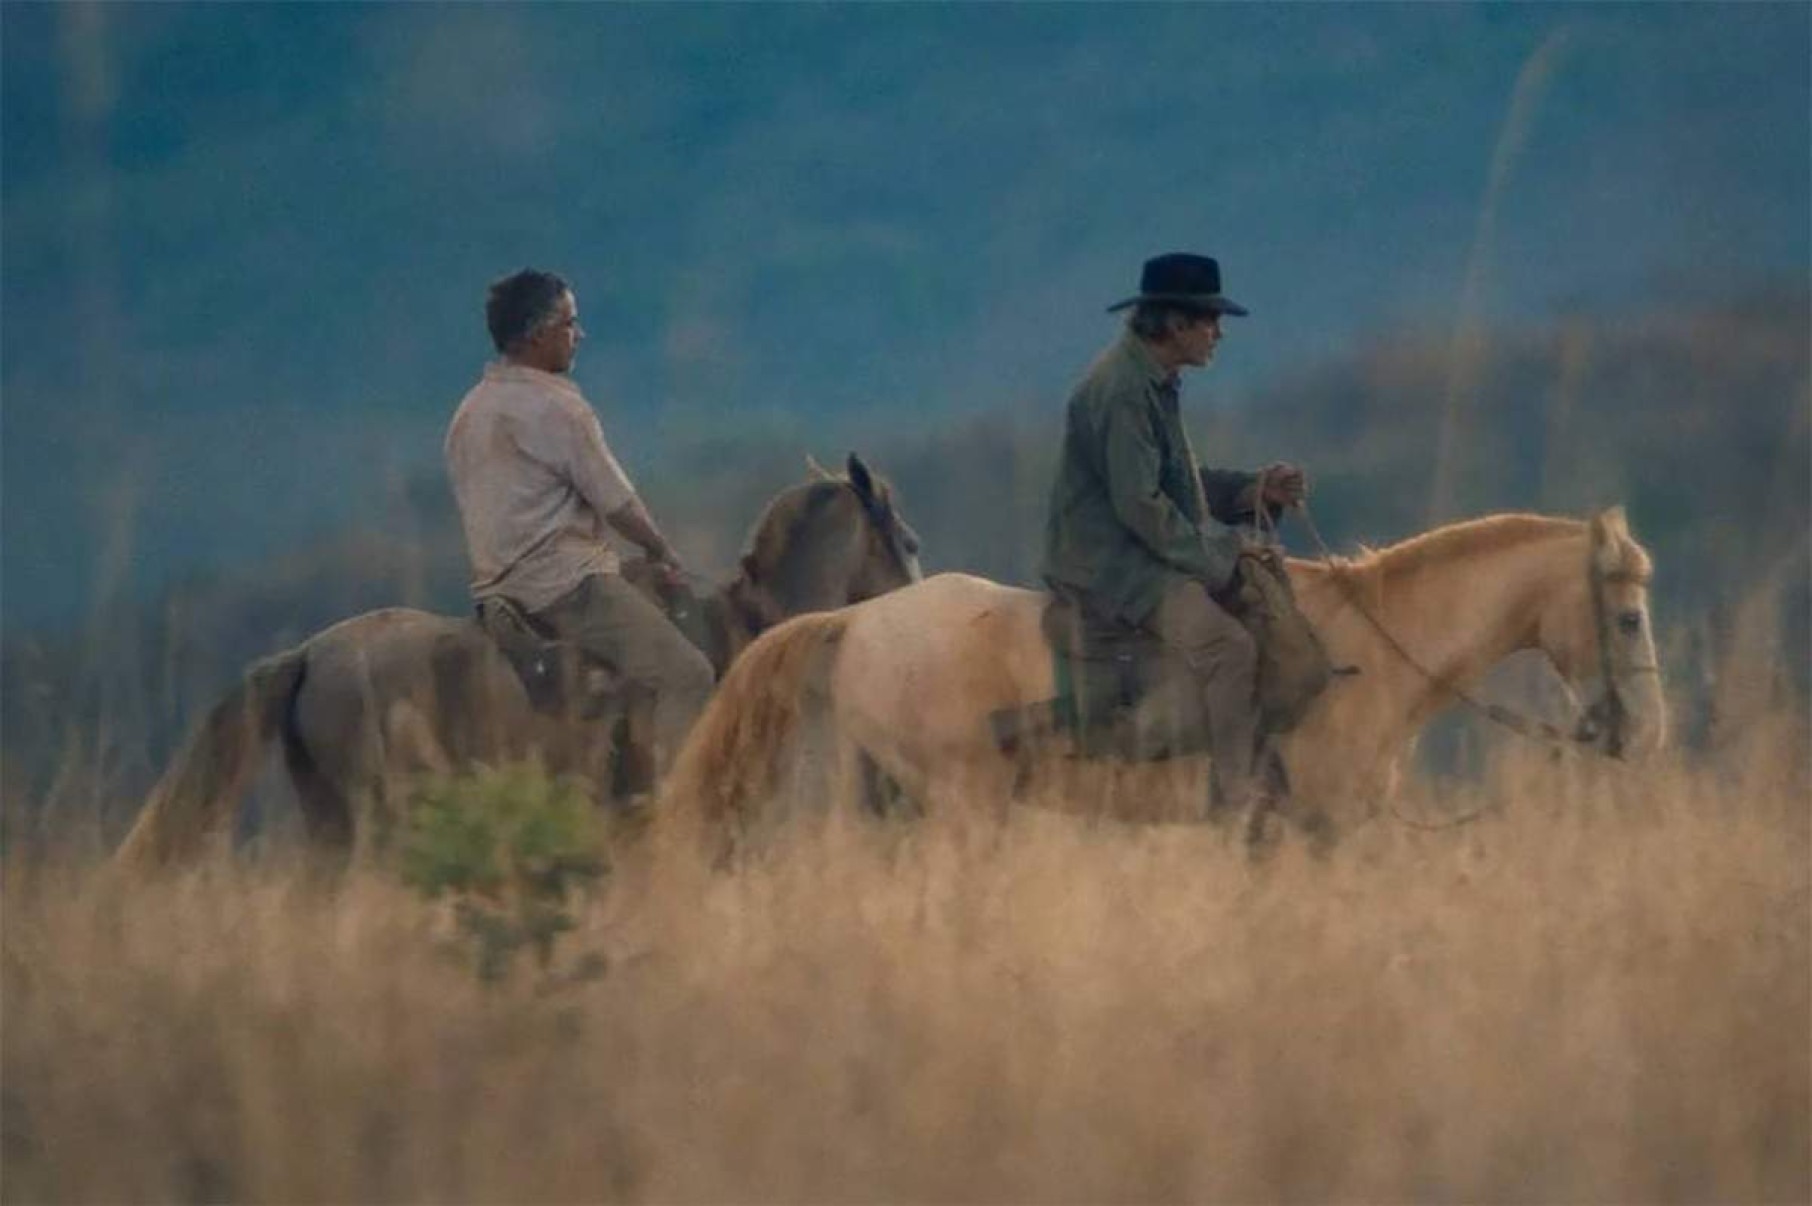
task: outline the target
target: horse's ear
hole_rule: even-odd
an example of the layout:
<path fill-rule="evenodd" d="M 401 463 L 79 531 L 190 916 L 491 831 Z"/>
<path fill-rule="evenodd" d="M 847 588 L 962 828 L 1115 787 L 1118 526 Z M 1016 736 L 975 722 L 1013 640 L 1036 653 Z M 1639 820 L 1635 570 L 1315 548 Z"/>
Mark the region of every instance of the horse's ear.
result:
<path fill-rule="evenodd" d="M 815 478 L 821 480 L 836 480 L 835 476 L 822 466 L 809 452 L 805 458 L 809 473 Z"/>
<path fill-rule="evenodd" d="M 1626 513 L 1622 505 L 1616 505 L 1596 513 L 1591 517 L 1589 529 L 1593 563 L 1600 572 L 1613 573 L 1622 562 L 1626 545 L 1632 543 L 1628 530 Z"/>
<path fill-rule="evenodd" d="M 1605 543 L 1612 543 L 1629 537 L 1627 515 L 1623 504 L 1617 504 L 1594 514 L 1591 520 L 1591 528 L 1595 539 Z"/>
<path fill-rule="evenodd" d="M 847 458 L 848 479 L 862 499 L 873 502 L 876 498 L 875 484 L 869 469 L 857 454 L 852 451 Z"/>

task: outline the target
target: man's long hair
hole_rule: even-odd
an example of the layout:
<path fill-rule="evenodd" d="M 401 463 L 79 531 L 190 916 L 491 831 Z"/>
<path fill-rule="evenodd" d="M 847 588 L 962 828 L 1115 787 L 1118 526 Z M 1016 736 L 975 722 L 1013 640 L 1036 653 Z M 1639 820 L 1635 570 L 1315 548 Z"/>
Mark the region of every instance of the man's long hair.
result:
<path fill-rule="evenodd" d="M 1167 341 L 1177 329 L 1197 322 L 1213 313 L 1210 308 L 1169 301 L 1145 301 L 1137 304 L 1126 319 L 1126 326 L 1132 333 L 1149 342 L 1160 343 Z"/>

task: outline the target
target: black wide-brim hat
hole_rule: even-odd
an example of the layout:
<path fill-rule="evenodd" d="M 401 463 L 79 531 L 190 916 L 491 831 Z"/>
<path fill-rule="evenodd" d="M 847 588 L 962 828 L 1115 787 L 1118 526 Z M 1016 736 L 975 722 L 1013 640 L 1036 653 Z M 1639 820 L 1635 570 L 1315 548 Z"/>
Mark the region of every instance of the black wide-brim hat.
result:
<path fill-rule="evenodd" d="M 1168 253 L 1147 260 L 1143 266 L 1138 295 L 1108 306 L 1108 312 L 1114 312 L 1145 302 L 1169 303 L 1190 306 L 1218 314 L 1247 316 L 1248 309 L 1221 294 L 1221 270 L 1216 259 L 1189 253 Z"/>

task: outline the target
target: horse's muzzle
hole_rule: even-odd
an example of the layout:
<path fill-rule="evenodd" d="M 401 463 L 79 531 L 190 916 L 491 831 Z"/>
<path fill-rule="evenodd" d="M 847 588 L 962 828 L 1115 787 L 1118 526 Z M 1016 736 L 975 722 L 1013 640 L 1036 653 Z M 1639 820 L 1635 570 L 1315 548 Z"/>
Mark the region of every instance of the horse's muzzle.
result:
<path fill-rule="evenodd" d="M 1607 695 L 1596 700 L 1583 711 L 1572 733 L 1573 739 L 1578 743 L 1589 745 L 1608 756 L 1620 759 L 1624 758 L 1624 743 L 1618 730 L 1620 726 L 1613 726 L 1613 707 Z"/>

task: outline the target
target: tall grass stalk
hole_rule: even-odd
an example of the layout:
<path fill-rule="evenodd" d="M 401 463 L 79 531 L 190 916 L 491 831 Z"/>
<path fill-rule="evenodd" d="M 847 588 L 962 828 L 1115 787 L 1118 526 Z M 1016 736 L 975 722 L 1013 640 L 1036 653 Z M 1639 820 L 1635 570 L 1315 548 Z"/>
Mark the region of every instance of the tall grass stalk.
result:
<path fill-rule="evenodd" d="M 1433 833 L 1378 820 L 1323 861 L 1290 846 L 1258 868 L 1216 833 L 1189 827 L 1133 827 L 1026 810 L 1001 821 L 945 816 L 894 829 L 847 818 L 800 826 L 726 873 L 629 865 L 580 920 L 580 943 L 608 953 L 608 974 L 557 993 L 485 988 L 438 943 L 441 916 L 380 867 L 360 868 L 332 891 L 275 861 L 215 864 L 154 884 L 121 884 L 83 860 L 14 862 L 5 879 L 3 1192 L 7 1201 L 1347 1201 L 1800 1202 L 1810 1197 L 1808 761 L 1804 715 L 1777 709 L 1696 764 L 1623 769 L 1508 751 L 1452 810 L 1489 805 L 1481 821 Z"/>

